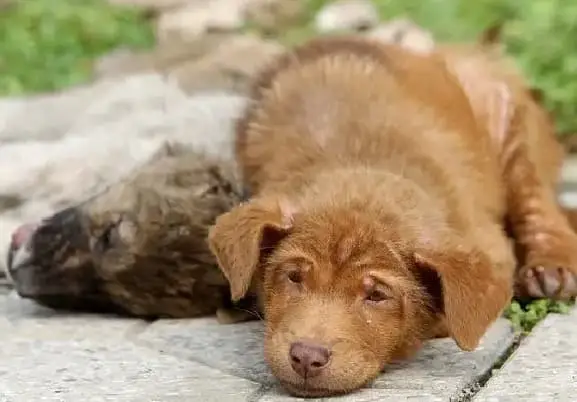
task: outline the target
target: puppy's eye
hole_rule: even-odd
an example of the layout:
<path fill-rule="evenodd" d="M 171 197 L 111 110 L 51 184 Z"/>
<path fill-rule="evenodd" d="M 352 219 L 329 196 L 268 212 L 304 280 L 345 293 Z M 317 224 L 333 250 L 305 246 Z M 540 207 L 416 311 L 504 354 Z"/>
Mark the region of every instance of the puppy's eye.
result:
<path fill-rule="evenodd" d="M 389 299 L 388 295 L 384 290 L 380 289 L 371 289 L 367 294 L 365 298 L 365 301 L 371 303 L 379 303 Z"/>
<path fill-rule="evenodd" d="M 303 278 L 302 279 L 302 274 L 300 271 L 296 270 L 293 270 L 289 272 L 287 276 L 289 281 L 293 283 L 298 284 L 302 282 Z"/>
<path fill-rule="evenodd" d="M 368 277 L 363 278 L 363 294 L 364 302 L 368 304 L 373 305 L 380 304 L 387 301 L 391 299 L 391 289 L 387 285 L 382 282 L 371 276 L 366 276 Z"/>

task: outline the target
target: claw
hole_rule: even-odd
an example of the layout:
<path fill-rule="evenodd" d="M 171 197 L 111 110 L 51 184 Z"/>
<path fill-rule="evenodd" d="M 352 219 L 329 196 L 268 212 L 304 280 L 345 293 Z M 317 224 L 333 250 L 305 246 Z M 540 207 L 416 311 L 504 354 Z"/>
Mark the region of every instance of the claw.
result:
<path fill-rule="evenodd" d="M 537 265 L 532 267 L 527 267 L 521 270 L 519 276 L 519 296 L 535 298 L 546 298 L 560 300 L 565 300 L 577 296 L 577 275 L 570 270 L 562 267 L 549 268 L 545 265 Z"/>
<path fill-rule="evenodd" d="M 561 287 L 561 282 L 557 274 L 559 270 L 546 270 L 542 267 L 538 267 L 542 269 L 539 271 L 539 275 L 542 289 L 544 294 L 548 297 L 552 297 L 557 295 Z"/>
<path fill-rule="evenodd" d="M 524 281 L 525 291 L 529 297 L 540 298 L 545 297 L 544 293 L 534 272 L 532 269 L 527 269 L 526 277 Z"/>

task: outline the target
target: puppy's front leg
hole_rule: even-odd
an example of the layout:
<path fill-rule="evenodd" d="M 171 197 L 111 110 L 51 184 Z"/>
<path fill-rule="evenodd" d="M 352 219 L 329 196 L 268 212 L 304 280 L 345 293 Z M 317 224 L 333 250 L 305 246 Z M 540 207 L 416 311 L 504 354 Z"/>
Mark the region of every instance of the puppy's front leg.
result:
<path fill-rule="evenodd" d="M 555 187 L 560 172 L 562 153 L 553 133 L 554 126 L 539 103 L 521 83 L 520 77 L 512 78 L 516 73 L 503 63 L 484 53 L 457 55 L 449 53 L 447 64 L 460 82 L 478 120 L 486 125 L 487 130 L 498 151 L 502 168 L 503 184 L 507 191 L 507 219 L 517 247 L 517 255 L 521 264 L 517 274 L 516 294 L 521 297 L 566 299 L 577 296 L 577 235 L 570 226 L 557 201 Z"/>

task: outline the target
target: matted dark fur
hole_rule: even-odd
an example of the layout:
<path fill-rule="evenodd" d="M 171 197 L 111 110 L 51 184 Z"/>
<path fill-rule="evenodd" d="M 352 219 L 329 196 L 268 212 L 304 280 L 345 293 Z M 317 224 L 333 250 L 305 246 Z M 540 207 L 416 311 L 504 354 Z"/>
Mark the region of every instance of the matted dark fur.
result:
<path fill-rule="evenodd" d="M 213 313 L 219 308 L 231 305 L 228 286 L 206 244 L 207 230 L 216 217 L 240 202 L 241 193 L 233 164 L 206 157 L 183 146 L 168 145 L 129 177 L 114 184 L 101 193 L 78 205 L 61 211 L 41 222 L 22 246 L 29 254 L 15 266 L 14 262 L 19 247 L 14 246 L 9 257 L 9 272 L 14 280 L 16 289 L 21 295 L 51 306 L 70 309 L 109 310 L 142 317 L 191 317 Z"/>

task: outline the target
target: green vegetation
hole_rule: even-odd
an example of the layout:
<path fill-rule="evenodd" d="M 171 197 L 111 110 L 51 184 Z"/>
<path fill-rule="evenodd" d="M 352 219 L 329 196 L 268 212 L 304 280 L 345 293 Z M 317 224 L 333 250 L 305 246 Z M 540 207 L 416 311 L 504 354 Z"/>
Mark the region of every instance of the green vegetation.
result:
<path fill-rule="evenodd" d="M 94 58 L 122 45 L 140 48 L 150 45 L 153 40 L 152 30 L 138 11 L 126 8 L 111 7 L 103 0 L 14 0 L 14 4 L 0 11 L 0 81 L 0 95 L 12 95 L 30 92 L 50 91 L 69 86 L 85 81 L 90 75 L 92 62 Z"/>
<path fill-rule="evenodd" d="M 534 301 L 528 304 L 524 304 L 517 301 L 513 301 L 505 312 L 505 317 L 509 319 L 517 330 L 527 333 L 540 321 L 549 313 L 557 313 L 564 314 L 568 313 L 571 307 L 575 303 L 561 302 L 557 302 L 543 299 Z"/>

